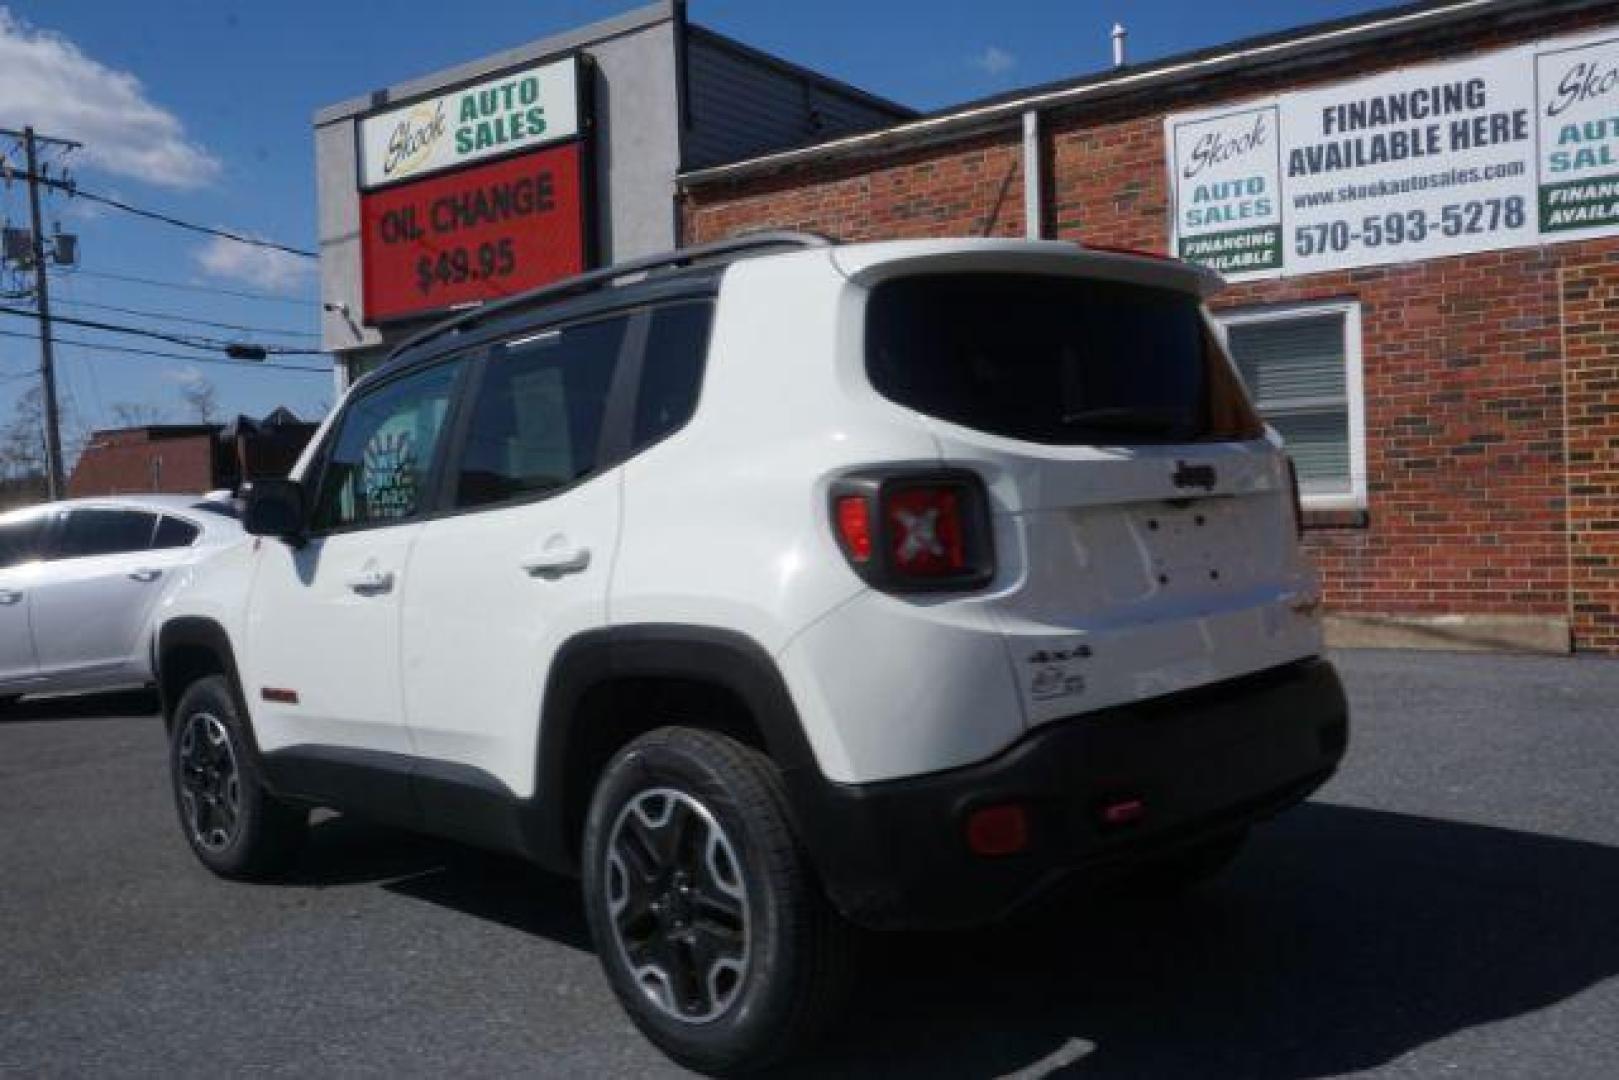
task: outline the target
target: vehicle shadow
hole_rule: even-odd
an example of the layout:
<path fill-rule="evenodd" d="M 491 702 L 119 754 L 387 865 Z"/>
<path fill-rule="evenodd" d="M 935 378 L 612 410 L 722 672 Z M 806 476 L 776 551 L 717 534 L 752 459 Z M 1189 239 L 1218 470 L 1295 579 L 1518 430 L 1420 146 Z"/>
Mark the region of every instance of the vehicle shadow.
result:
<path fill-rule="evenodd" d="M 159 714 L 159 702 L 154 690 L 128 690 L 114 692 L 62 695 L 24 699 L 0 705 L 0 723 L 51 720 L 126 719 L 132 717 L 150 717 Z"/>
<path fill-rule="evenodd" d="M 854 1001 L 845 1022 L 788 1076 L 1202 1076 L 1287 1080 L 1368 1069 L 1464 1029 L 1545 1008 L 1619 973 L 1619 936 L 1613 933 L 1614 904 L 1619 895 L 1619 848 L 1497 828 L 1312 802 L 1257 831 L 1243 859 L 1221 880 L 1180 900 L 1149 903 L 1094 898 L 1069 900 L 1022 924 L 972 933 L 873 935 L 867 941 Z M 338 819 L 320 825 L 295 877 L 306 886 L 372 880 L 390 890 L 587 950 L 591 947 L 575 884 L 503 858 Z"/>
<path fill-rule="evenodd" d="M 1149 904 L 1094 900 L 1046 913 L 1029 924 L 969 935 L 910 935 L 881 942 L 850 1015 L 858 1020 L 823 1045 L 810 1073 L 855 1076 L 1169 1076 L 1303 1078 L 1368 1069 L 1464 1029 L 1544 1008 L 1619 973 L 1619 936 L 1613 932 L 1614 904 L 1619 895 L 1619 848 L 1501 829 L 1313 802 L 1256 831 L 1251 848 L 1223 880 L 1177 901 Z"/>
<path fill-rule="evenodd" d="M 289 886 L 326 887 L 373 882 L 391 892 L 432 903 L 580 949 L 592 948 L 576 882 L 547 872 L 526 862 L 345 816 L 333 816 L 317 821 L 294 866 L 280 881 Z"/>

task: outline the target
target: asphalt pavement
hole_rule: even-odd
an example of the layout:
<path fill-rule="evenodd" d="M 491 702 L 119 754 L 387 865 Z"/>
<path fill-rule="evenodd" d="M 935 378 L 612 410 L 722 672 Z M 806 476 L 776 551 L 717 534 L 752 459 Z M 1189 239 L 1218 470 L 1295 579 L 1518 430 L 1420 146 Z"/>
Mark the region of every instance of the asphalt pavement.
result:
<path fill-rule="evenodd" d="M 1079 901 L 1017 928 L 968 934 L 889 937 L 872 942 L 850 1018 L 797 1075 L 1315 1078 L 1324 1076 L 1619 1077 L 1619 661 L 1359 652 L 1337 656 L 1352 695 L 1355 732 L 1343 773 L 1309 803 L 1259 830 L 1238 865 L 1215 885 L 1177 902 Z M 19 705 L 0 717 L 0 1076 L 259 1075 L 649 1076 L 678 1074 L 622 1017 L 598 971 L 573 885 L 510 861 L 336 817 L 321 823 L 288 882 L 245 886 L 212 879 L 186 851 L 166 788 L 162 728 L 142 694 Z"/>

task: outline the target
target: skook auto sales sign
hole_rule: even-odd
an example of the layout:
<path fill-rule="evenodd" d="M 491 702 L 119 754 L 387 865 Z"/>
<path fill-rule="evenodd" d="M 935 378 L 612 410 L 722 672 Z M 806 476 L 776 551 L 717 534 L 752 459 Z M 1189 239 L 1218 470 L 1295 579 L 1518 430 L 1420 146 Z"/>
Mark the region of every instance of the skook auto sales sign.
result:
<path fill-rule="evenodd" d="M 570 58 L 492 78 L 462 89 L 379 113 L 362 121 L 359 127 L 361 184 L 366 189 L 420 177 L 460 165 L 511 152 L 572 139 L 580 133 L 578 61 Z"/>
<path fill-rule="evenodd" d="M 365 320 L 373 324 L 414 318 L 531 289 L 586 270 L 590 202 L 577 59 L 568 59 L 513 72 L 367 118 L 359 126 L 362 273 Z"/>
<path fill-rule="evenodd" d="M 1235 279 L 1321 272 L 1529 245 L 1619 230 L 1619 36 L 1611 33 L 1533 45 L 1165 119 L 1173 205 L 1172 252 L 1212 267 Z"/>

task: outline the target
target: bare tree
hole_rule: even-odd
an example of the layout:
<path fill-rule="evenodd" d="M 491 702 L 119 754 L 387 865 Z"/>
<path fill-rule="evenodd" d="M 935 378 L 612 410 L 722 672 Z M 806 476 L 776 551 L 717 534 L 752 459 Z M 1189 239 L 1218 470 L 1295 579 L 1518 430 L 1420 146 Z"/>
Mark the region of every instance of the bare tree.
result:
<path fill-rule="evenodd" d="M 182 383 L 179 393 L 184 404 L 196 421 L 200 423 L 217 423 L 219 412 L 216 388 L 212 381 L 200 376 Z"/>
<path fill-rule="evenodd" d="M 24 392 L 14 401 L 10 419 L 0 427 L 0 488 L 4 489 L 3 501 L 7 506 L 42 500 L 45 496 L 46 458 L 44 440 L 44 413 L 41 388 L 36 385 Z M 59 413 L 65 463 L 70 471 L 87 442 L 87 434 L 80 425 L 71 399 L 64 394 L 59 400 Z"/>
<path fill-rule="evenodd" d="M 111 415 L 115 425 L 119 427 L 146 427 L 166 423 L 169 419 L 169 411 L 164 407 L 148 402 L 118 402 L 111 406 Z"/>

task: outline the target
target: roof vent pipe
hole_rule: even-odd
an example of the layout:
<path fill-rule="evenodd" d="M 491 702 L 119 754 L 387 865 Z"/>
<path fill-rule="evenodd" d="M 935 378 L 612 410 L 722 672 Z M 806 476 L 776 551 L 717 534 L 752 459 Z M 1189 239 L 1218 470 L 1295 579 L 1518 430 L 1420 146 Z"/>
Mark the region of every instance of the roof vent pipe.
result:
<path fill-rule="evenodd" d="M 1115 23 L 1111 32 L 1113 55 L 1113 64 L 1115 68 L 1123 68 L 1126 64 L 1126 47 L 1127 29 L 1120 23 Z"/>

